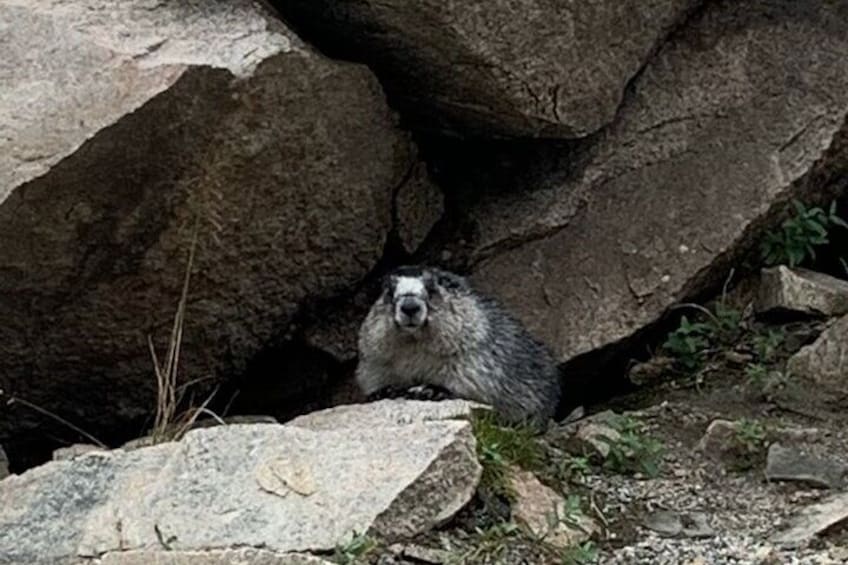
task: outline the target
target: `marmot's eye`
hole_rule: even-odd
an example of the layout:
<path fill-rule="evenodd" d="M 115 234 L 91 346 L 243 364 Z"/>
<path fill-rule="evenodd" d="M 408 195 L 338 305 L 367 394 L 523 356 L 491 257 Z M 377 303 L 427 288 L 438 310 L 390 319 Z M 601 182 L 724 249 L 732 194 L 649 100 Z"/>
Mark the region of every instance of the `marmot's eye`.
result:
<path fill-rule="evenodd" d="M 384 286 L 381 295 L 381 300 L 386 304 L 390 304 L 393 300 L 393 289 L 389 286 Z"/>
<path fill-rule="evenodd" d="M 456 290 L 462 288 L 462 280 L 458 277 L 444 274 L 440 276 L 438 281 L 441 286 L 447 289 L 451 289 Z"/>

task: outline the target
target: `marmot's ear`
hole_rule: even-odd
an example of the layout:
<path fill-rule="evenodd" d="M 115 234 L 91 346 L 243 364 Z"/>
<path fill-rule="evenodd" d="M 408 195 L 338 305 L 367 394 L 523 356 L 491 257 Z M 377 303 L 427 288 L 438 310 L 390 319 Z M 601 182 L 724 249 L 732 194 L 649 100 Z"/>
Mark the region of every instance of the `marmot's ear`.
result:
<path fill-rule="evenodd" d="M 380 291 L 381 297 L 387 297 L 390 301 L 391 297 L 395 283 L 395 278 L 392 273 L 388 273 L 381 278 Z"/>
<path fill-rule="evenodd" d="M 435 273 L 438 284 L 444 288 L 452 290 L 467 290 L 469 287 L 467 280 L 461 276 L 451 272 L 440 270 L 436 270 Z"/>

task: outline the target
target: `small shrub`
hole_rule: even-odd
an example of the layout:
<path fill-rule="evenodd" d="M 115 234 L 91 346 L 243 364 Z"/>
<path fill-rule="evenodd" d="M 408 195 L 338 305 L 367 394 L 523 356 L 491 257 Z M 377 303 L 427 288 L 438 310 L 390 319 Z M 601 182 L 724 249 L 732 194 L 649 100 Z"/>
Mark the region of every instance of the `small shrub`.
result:
<path fill-rule="evenodd" d="M 567 461 L 567 466 L 566 468 L 569 476 L 574 477 L 581 477 L 587 475 L 591 470 L 591 466 L 588 458 L 584 456 L 572 456 Z"/>
<path fill-rule="evenodd" d="M 734 308 L 727 306 L 722 301 L 716 304 L 715 311 L 707 322 L 709 337 L 714 340 L 724 343 L 731 343 L 739 337 L 742 325 L 742 312 Z"/>
<path fill-rule="evenodd" d="M 705 317 L 704 321 L 691 322 L 688 317 L 683 316 L 677 329 L 671 332 L 663 344 L 663 349 L 674 358 L 679 367 L 688 372 L 694 372 L 702 367 L 706 353 L 713 344 L 725 344 L 732 343 L 739 338 L 742 326 L 742 312 L 719 301 L 713 311 L 696 304 L 686 304 L 682 305 L 699 310 Z"/>
<path fill-rule="evenodd" d="M 567 497 L 562 508 L 555 508 L 548 516 L 548 526 L 550 531 L 554 531 L 559 524 L 565 524 L 572 527 L 579 527 L 581 523 L 581 519 L 585 517 L 583 510 L 583 500 L 579 495 L 573 494 Z"/>
<path fill-rule="evenodd" d="M 510 540 L 518 536 L 520 532 L 518 525 L 513 522 L 501 522 L 484 529 L 476 528 L 473 542 L 467 550 L 447 560 L 450 565 L 464 565 L 469 563 L 488 562 L 498 563 L 503 562 L 503 558 Z"/>
<path fill-rule="evenodd" d="M 760 449 L 765 441 L 767 435 L 766 430 L 763 424 L 756 420 L 742 419 L 738 421 L 736 433 L 737 437 L 741 444 L 753 451 Z"/>
<path fill-rule="evenodd" d="M 754 352 L 760 362 L 767 362 L 771 361 L 778 350 L 785 340 L 785 333 L 781 330 L 774 330 L 770 329 L 767 333 L 756 335 L 753 339 L 753 344 Z"/>
<path fill-rule="evenodd" d="M 563 552 L 561 561 L 562 565 L 585 565 L 597 562 L 599 555 L 599 550 L 593 541 L 587 541 L 580 544 L 570 547 Z"/>
<path fill-rule="evenodd" d="M 662 348 L 675 358 L 676 362 L 687 371 L 694 371 L 700 368 L 703 362 L 704 352 L 708 346 L 709 326 L 704 323 L 692 322 L 684 315 L 678 328 L 669 334 Z"/>
<path fill-rule="evenodd" d="M 767 435 L 767 431 L 764 425 L 759 421 L 747 419 L 742 419 L 738 421 L 736 428 L 736 440 L 740 450 L 735 467 L 738 470 L 745 470 L 756 466 L 766 446 Z"/>
<path fill-rule="evenodd" d="M 645 434 L 643 424 L 628 416 L 619 416 L 610 423 L 620 433 L 620 438 L 616 440 L 605 440 L 611 448 L 604 463 L 604 468 L 620 474 L 630 474 L 641 473 L 649 477 L 656 477 L 659 473 L 659 467 L 663 452 L 663 446 L 659 441 Z"/>
<path fill-rule="evenodd" d="M 829 243 L 828 233 L 830 229 L 836 226 L 848 229 L 848 223 L 836 214 L 836 201 L 832 202 L 828 211 L 818 207 L 808 208 L 796 199 L 793 203 L 795 210 L 795 215 L 785 220 L 778 229 L 768 232 L 762 242 L 761 247 L 761 256 L 766 265 L 784 264 L 794 267 L 816 258 L 815 248 Z"/>
<path fill-rule="evenodd" d="M 769 375 L 769 371 L 767 367 L 761 363 L 749 363 L 745 369 L 745 374 L 748 381 L 753 385 L 757 387 L 762 387 L 766 382 Z"/>

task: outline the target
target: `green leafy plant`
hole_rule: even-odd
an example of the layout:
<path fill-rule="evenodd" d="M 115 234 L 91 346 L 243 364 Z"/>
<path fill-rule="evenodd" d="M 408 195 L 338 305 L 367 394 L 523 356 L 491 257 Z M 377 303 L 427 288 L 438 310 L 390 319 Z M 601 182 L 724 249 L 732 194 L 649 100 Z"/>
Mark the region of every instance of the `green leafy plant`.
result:
<path fill-rule="evenodd" d="M 745 471 L 760 466 L 763 462 L 768 435 L 766 428 L 762 423 L 756 420 L 742 418 L 737 421 L 734 427 L 735 431 L 733 440 L 730 444 L 725 461 L 728 468 L 735 471 Z"/>
<path fill-rule="evenodd" d="M 760 362 L 768 362 L 772 360 L 777 351 L 783 343 L 785 339 L 785 333 L 781 330 L 770 329 L 766 333 L 762 333 L 753 337 L 753 344 L 754 352 Z"/>
<path fill-rule="evenodd" d="M 564 500 L 564 504 L 560 507 L 555 508 L 547 515 L 547 519 L 549 531 L 555 531 L 559 524 L 564 524 L 574 527 L 579 527 L 582 519 L 586 516 L 583 511 L 583 501 L 579 494 L 571 494 Z"/>
<path fill-rule="evenodd" d="M 591 470 L 591 466 L 588 458 L 584 456 L 572 456 L 566 460 L 567 466 L 566 466 L 569 477 L 581 477 L 587 475 Z"/>
<path fill-rule="evenodd" d="M 709 318 L 707 322 L 710 338 L 725 343 L 733 342 L 739 337 L 741 329 L 742 319 L 742 314 L 739 310 L 726 305 L 724 302 L 718 302 L 715 307 L 715 312 Z"/>
<path fill-rule="evenodd" d="M 703 364 L 704 350 L 709 346 L 708 337 L 710 329 L 706 323 L 698 322 L 692 322 L 684 315 L 678 328 L 670 333 L 663 345 L 663 349 L 673 356 L 682 367 L 689 371 L 695 371 Z"/>
<path fill-rule="evenodd" d="M 722 301 L 716 304 L 714 311 L 697 304 L 684 304 L 680 306 L 695 309 L 701 313 L 703 321 L 690 321 L 689 317 L 683 316 L 677 329 L 669 333 L 663 345 L 663 349 L 672 356 L 680 367 L 689 372 L 696 372 L 703 364 L 705 355 L 712 344 L 724 344 L 731 343 L 738 339 L 742 326 L 742 313 L 738 310 L 727 305 Z"/>
<path fill-rule="evenodd" d="M 604 462 L 604 468 L 620 474 L 630 474 L 641 473 L 649 477 L 656 477 L 659 473 L 659 468 L 664 449 L 661 443 L 644 432 L 644 425 L 634 418 L 627 416 L 618 416 L 609 422 L 619 434 L 619 438 L 614 440 L 609 438 L 603 439 L 609 446 L 609 451 Z"/>
<path fill-rule="evenodd" d="M 510 540 L 518 536 L 520 532 L 518 525 L 511 521 L 497 523 L 485 529 L 475 528 L 474 536 L 472 542 L 467 550 L 451 557 L 447 562 L 452 565 L 464 565 L 469 563 L 488 562 L 501 563 Z"/>
<path fill-rule="evenodd" d="M 836 204 L 834 200 L 827 211 L 819 207 L 808 208 L 801 202 L 794 199 L 793 203 L 795 214 L 783 222 L 778 229 L 768 232 L 761 243 L 761 256 L 766 265 L 784 264 L 794 267 L 802 264 L 809 259 L 815 260 L 816 256 L 815 248 L 829 243 L 829 230 L 836 226 L 848 229 L 848 222 L 837 215 Z"/>
<path fill-rule="evenodd" d="M 353 537 L 346 543 L 336 547 L 333 556 L 333 561 L 342 565 L 350 565 L 359 562 L 376 548 L 377 544 L 373 539 L 364 534 L 356 534 L 355 531 Z"/>
<path fill-rule="evenodd" d="M 511 465 L 528 470 L 537 470 L 542 464 L 542 449 L 536 437 L 536 432 L 529 426 L 508 426 L 500 422 L 494 412 L 484 411 L 472 417 L 473 432 L 477 440 L 477 454 L 483 468 L 481 484 L 495 493 L 510 498 L 514 497 L 509 484 L 509 472 Z"/>
<path fill-rule="evenodd" d="M 749 363 L 745 369 L 745 374 L 748 381 L 755 386 L 762 387 L 766 382 L 769 375 L 769 371 L 767 367 L 761 363 Z"/>
<path fill-rule="evenodd" d="M 599 552 L 598 548 L 593 541 L 587 541 L 573 546 L 572 546 L 563 551 L 561 562 L 562 565 L 585 565 L 598 562 Z"/>

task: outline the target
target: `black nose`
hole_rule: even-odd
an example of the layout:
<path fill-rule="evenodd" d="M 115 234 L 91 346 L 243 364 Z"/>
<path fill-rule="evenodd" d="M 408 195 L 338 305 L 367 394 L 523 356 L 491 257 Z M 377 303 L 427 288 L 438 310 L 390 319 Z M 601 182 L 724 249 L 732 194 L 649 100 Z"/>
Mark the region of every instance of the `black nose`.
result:
<path fill-rule="evenodd" d="M 413 317 L 421 311 L 421 307 L 417 301 L 411 300 L 403 300 L 400 305 L 400 309 L 405 316 L 409 317 Z"/>

